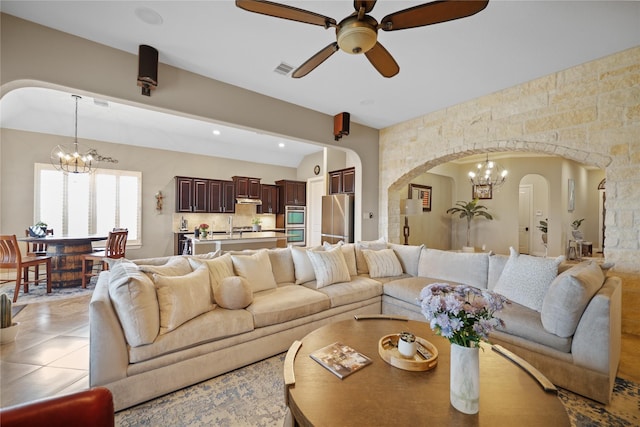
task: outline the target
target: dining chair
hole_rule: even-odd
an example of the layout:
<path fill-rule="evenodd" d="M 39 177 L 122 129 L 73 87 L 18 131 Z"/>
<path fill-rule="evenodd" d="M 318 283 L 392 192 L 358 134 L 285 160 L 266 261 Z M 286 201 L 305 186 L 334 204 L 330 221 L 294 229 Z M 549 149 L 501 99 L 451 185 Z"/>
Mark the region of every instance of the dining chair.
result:
<path fill-rule="evenodd" d="M 105 249 L 104 251 L 98 251 L 82 255 L 82 287 L 86 289 L 87 278 L 98 275 L 100 271 L 108 270 L 108 264 L 105 259 L 117 259 L 125 257 L 127 237 L 128 237 L 128 229 L 114 229 L 114 231 L 109 232 Z M 98 262 L 97 266 L 101 266 L 101 270 L 94 271 L 95 262 Z"/>
<path fill-rule="evenodd" d="M 42 242 L 27 242 L 27 256 L 35 257 L 38 256 L 47 256 L 47 244 Z M 40 276 L 39 264 L 35 268 L 35 276 L 36 280 L 39 280 Z M 46 235 L 54 235 L 54 229 L 46 229 Z M 25 229 L 25 237 L 30 237 L 29 229 Z"/>
<path fill-rule="evenodd" d="M 23 293 L 28 293 L 28 286 L 30 283 L 37 284 L 42 280 L 36 274 L 34 280 L 29 281 L 29 269 L 32 267 L 37 268 L 44 263 L 46 270 L 46 279 L 47 293 L 51 293 L 52 282 L 51 281 L 51 256 L 22 256 L 17 240 L 16 235 L 0 235 L 0 268 L 14 269 L 16 273 L 15 279 L 0 279 L 0 284 L 16 281 L 13 302 L 16 302 L 19 294 L 20 287 L 23 286 Z"/>

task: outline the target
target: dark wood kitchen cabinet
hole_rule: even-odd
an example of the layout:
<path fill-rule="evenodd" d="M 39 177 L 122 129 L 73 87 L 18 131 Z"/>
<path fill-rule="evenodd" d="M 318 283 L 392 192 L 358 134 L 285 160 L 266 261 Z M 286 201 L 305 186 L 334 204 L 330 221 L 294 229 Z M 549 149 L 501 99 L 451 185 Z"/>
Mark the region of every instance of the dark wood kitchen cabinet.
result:
<path fill-rule="evenodd" d="M 208 211 L 208 194 L 207 190 L 208 184 L 208 180 L 204 179 L 184 177 L 176 177 L 176 212 L 197 212 L 202 213 Z"/>
<path fill-rule="evenodd" d="M 208 180 L 208 195 L 209 203 L 208 212 L 213 213 L 235 213 L 235 200 L 236 196 L 235 191 L 235 185 L 233 181 L 213 180 Z"/>
<path fill-rule="evenodd" d="M 274 185 L 267 185 L 263 184 L 261 187 L 261 198 L 262 204 L 257 206 L 257 213 L 272 214 L 276 214 L 280 213 L 278 201 L 279 199 L 278 190 L 278 186 Z"/>
<path fill-rule="evenodd" d="M 284 206 L 306 206 L 306 182 L 287 180 L 276 181 L 276 184 L 279 188 L 279 207 L 281 212 L 284 212 Z"/>
<path fill-rule="evenodd" d="M 351 167 L 352 168 L 348 168 L 329 172 L 329 194 L 337 194 L 341 193 L 354 194 L 355 192 L 355 168 Z"/>
<path fill-rule="evenodd" d="M 232 179 L 235 185 L 235 196 L 238 198 L 261 199 L 261 189 L 260 178 L 242 177 L 238 176 L 234 176 Z"/>

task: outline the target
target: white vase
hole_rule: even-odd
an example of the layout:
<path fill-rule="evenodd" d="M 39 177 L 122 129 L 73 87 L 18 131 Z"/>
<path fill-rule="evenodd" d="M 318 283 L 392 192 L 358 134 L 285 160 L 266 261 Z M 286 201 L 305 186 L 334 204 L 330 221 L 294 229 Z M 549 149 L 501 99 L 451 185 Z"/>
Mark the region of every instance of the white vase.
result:
<path fill-rule="evenodd" d="M 468 414 L 476 414 L 479 410 L 479 347 L 464 347 L 452 343 L 450 355 L 450 401 L 453 407 L 459 411 Z"/>
<path fill-rule="evenodd" d="M 19 323 L 15 322 L 11 326 L 4 328 L 0 328 L 0 344 L 5 344 L 9 343 L 14 342 L 19 331 Z"/>

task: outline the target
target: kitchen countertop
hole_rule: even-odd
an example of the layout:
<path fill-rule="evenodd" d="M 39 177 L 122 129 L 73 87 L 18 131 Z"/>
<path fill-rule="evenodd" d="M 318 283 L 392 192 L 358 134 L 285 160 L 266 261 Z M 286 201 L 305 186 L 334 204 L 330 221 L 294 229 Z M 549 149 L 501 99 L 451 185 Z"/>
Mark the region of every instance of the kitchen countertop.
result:
<path fill-rule="evenodd" d="M 205 243 L 219 241 L 243 241 L 254 240 L 277 239 L 285 239 L 288 234 L 281 232 L 255 232 L 245 231 L 241 233 L 236 231 L 232 236 L 225 234 L 209 234 L 206 239 L 197 239 L 192 236 L 185 236 L 196 244 L 201 243 Z"/>

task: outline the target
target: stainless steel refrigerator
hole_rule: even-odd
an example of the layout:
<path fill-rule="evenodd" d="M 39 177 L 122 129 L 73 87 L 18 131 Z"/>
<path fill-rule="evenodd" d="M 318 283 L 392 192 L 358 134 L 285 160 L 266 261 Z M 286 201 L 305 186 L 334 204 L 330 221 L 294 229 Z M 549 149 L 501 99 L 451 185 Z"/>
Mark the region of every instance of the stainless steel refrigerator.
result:
<path fill-rule="evenodd" d="M 333 244 L 341 240 L 347 243 L 354 242 L 354 200 L 353 195 L 347 194 L 335 194 L 322 197 L 322 220 L 321 237 L 323 242 L 327 242 Z"/>

